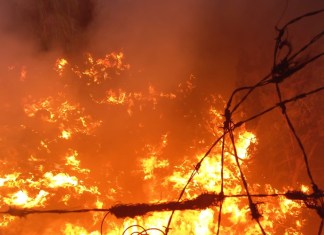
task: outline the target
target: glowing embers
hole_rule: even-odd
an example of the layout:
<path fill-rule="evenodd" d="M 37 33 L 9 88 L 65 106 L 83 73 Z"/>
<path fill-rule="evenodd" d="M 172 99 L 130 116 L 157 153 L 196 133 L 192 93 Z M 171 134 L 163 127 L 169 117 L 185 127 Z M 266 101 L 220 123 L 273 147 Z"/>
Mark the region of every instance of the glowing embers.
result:
<path fill-rule="evenodd" d="M 61 135 L 60 137 L 64 139 L 70 139 L 71 137 L 71 132 L 66 130 L 62 130 Z"/>
<path fill-rule="evenodd" d="M 79 78 L 85 81 L 88 86 L 99 85 L 103 84 L 106 80 L 110 80 L 114 76 L 119 75 L 123 70 L 128 70 L 130 66 L 122 61 L 124 56 L 122 52 L 113 52 L 106 55 L 102 58 L 95 59 L 90 53 L 85 54 L 85 61 L 82 66 L 76 65 L 70 65 L 69 69 Z M 61 58 L 56 61 L 55 68 L 60 77 L 62 77 L 66 68 L 68 67 L 69 63 L 66 59 Z"/>
<path fill-rule="evenodd" d="M 128 91 L 121 89 L 114 89 L 116 90 L 110 89 L 106 90 L 103 98 L 97 98 L 91 93 L 90 96 L 93 102 L 97 104 L 119 105 L 125 106 L 127 108 L 127 112 L 130 116 L 134 113 L 134 109 L 142 110 L 145 105 L 150 104 L 153 106 L 153 109 L 156 109 L 156 105 L 157 105 L 159 101 L 163 99 L 172 100 L 176 99 L 177 95 L 171 92 L 169 93 L 165 93 L 160 91 L 156 91 L 156 90 L 153 86 L 149 86 L 147 91 L 144 92 Z"/>
<path fill-rule="evenodd" d="M 107 97 L 106 98 L 106 99 L 98 103 L 107 103 L 105 102 L 112 104 L 123 104 L 125 102 L 126 98 L 126 92 L 121 90 L 119 90 L 116 92 L 115 92 L 111 89 L 106 92 Z"/>
<path fill-rule="evenodd" d="M 56 70 L 60 77 L 61 75 L 62 77 L 65 68 L 66 66 L 67 64 L 68 66 L 68 61 L 66 59 L 62 58 L 60 59 L 59 59 L 56 61 L 54 69 Z"/>
<path fill-rule="evenodd" d="M 85 62 L 82 64 L 73 64 L 65 59 L 61 58 L 56 61 L 55 69 L 62 80 L 67 83 L 64 86 L 69 87 L 76 82 L 82 91 L 82 96 L 95 104 L 106 105 L 122 106 L 126 107 L 127 112 L 130 116 L 134 113 L 134 109 L 140 110 L 148 104 L 152 105 L 154 110 L 159 101 L 163 99 L 168 99 L 173 100 L 180 94 L 184 96 L 190 93 L 194 87 L 193 82 L 195 78 L 191 75 L 189 79 L 179 84 L 179 87 L 172 92 L 166 92 L 157 90 L 153 85 L 147 85 L 147 88 L 134 90 L 129 84 L 133 83 L 131 76 L 127 71 L 130 67 L 129 65 L 124 63 L 124 55 L 120 52 L 118 53 L 114 52 L 104 56 L 103 58 L 96 58 L 91 54 L 89 53 L 85 55 Z M 124 84 L 122 85 L 116 88 L 116 84 Z M 142 83 L 140 80 L 136 83 Z"/>
<path fill-rule="evenodd" d="M 105 81 L 105 80 L 110 79 L 115 75 L 119 75 L 121 71 L 129 69 L 129 65 L 123 63 L 123 53 L 119 52 L 119 53 L 114 52 L 106 55 L 104 58 L 98 59 L 94 59 L 90 53 L 86 55 L 87 59 L 85 65 L 86 68 L 83 70 L 81 70 L 77 67 L 72 68 L 76 75 L 77 75 L 81 78 L 85 78 L 88 82 L 87 83 L 88 85 L 95 84 L 99 85 Z"/>
<path fill-rule="evenodd" d="M 89 135 L 93 133 L 94 129 L 101 125 L 101 121 L 93 121 L 91 115 L 85 115 L 84 109 L 78 104 L 73 103 L 67 100 L 63 94 L 58 94 L 57 97 L 50 96 L 46 98 L 37 99 L 33 99 L 29 98 L 25 100 L 24 110 L 27 116 L 41 122 L 46 123 L 53 123 L 53 125 L 48 125 L 48 128 L 45 130 L 51 130 L 57 132 L 59 132 L 58 137 L 66 140 L 71 138 L 74 134 L 78 134 L 80 133 L 84 134 Z"/>

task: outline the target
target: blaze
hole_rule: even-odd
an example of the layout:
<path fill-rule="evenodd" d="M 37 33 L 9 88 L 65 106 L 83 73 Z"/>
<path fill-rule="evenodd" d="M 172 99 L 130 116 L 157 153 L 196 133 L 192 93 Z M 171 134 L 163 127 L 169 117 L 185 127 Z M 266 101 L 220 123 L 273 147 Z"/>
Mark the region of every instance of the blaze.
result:
<path fill-rule="evenodd" d="M 65 139 L 69 139 L 71 137 L 71 133 L 69 131 L 65 130 L 64 129 L 61 133 L 61 138 Z"/>
<path fill-rule="evenodd" d="M 40 190 L 36 196 L 32 197 L 29 196 L 27 191 L 23 190 L 19 190 L 19 191 L 13 194 L 6 198 L 4 198 L 4 201 L 7 205 L 18 206 L 26 208 L 31 208 L 37 206 L 44 206 L 45 200 L 46 202 L 46 197 L 49 193 L 43 190 Z"/>
<path fill-rule="evenodd" d="M 66 59 L 62 58 L 60 59 L 58 59 L 55 64 L 55 67 L 54 67 L 57 72 L 60 75 L 58 76 L 62 76 L 65 68 L 67 66 L 68 62 Z"/>
<path fill-rule="evenodd" d="M 52 208 L 106 208 L 120 202 L 125 195 L 133 193 L 122 188 L 119 184 L 123 171 L 115 178 L 109 171 L 112 167 L 95 157 L 104 147 L 105 142 L 95 143 L 96 137 L 102 135 L 110 124 L 108 115 L 93 116 L 96 110 L 106 110 L 120 107 L 126 109 L 127 117 L 117 116 L 124 121 L 137 122 L 136 127 L 140 129 L 144 126 L 141 119 L 134 114 L 145 112 L 145 107 L 150 106 L 153 113 L 158 111 L 160 103 L 174 102 L 178 99 L 185 99 L 195 88 L 195 78 L 192 74 L 186 81 L 180 83 L 174 91 L 163 91 L 150 84 L 143 91 L 126 88 L 115 88 L 109 83 L 131 68 L 124 61 L 124 55 L 120 52 L 114 52 L 97 59 L 88 52 L 83 65 L 75 65 L 62 57 L 55 62 L 54 69 L 61 81 L 69 81 L 65 76 L 71 76 L 83 85 L 81 90 L 89 92 L 83 97 L 91 107 L 85 108 L 81 102 L 64 92 L 68 84 L 64 84 L 61 92 L 50 94 L 44 97 L 34 97 L 30 95 L 23 99 L 23 110 L 28 122 L 24 130 L 33 125 L 32 133 L 35 137 L 26 154 L 28 171 L 19 166 L 12 169 L 1 169 L 0 188 L 2 195 L 0 208 L 4 211 L 10 207 L 39 209 Z M 221 128 L 224 118 L 215 103 L 219 102 L 224 104 L 221 97 L 213 95 L 208 98 L 210 104 L 205 110 L 205 118 L 200 126 L 205 129 L 203 138 L 193 141 L 190 151 L 194 153 L 179 157 L 179 165 L 166 158 L 173 131 L 161 132 L 154 143 L 142 143 L 134 152 L 137 156 L 134 166 L 137 169 L 129 173 L 134 179 L 139 177 L 145 194 L 144 202 L 175 201 L 186 184 L 196 164 L 204 157 L 207 139 L 211 139 L 222 134 Z M 259 228 L 256 222 L 252 220 L 245 193 L 240 177 L 231 143 L 225 139 L 224 146 L 224 166 L 221 165 L 222 144 L 217 145 L 201 164 L 196 175 L 188 185 L 182 199 L 192 199 L 206 192 L 218 194 L 221 190 L 221 176 L 223 172 L 225 199 L 222 204 L 222 221 L 220 228 L 221 234 L 260 234 Z M 255 199 L 262 214 L 261 224 L 269 234 L 276 234 L 278 230 L 283 234 L 299 234 L 306 221 L 301 216 L 303 205 L 279 195 L 277 198 Z M 135 234 L 162 234 L 168 222 L 171 212 L 163 211 L 150 213 L 146 215 L 123 219 L 110 218 L 108 222 L 103 223 L 104 235 Z M 219 214 L 219 204 L 202 210 L 175 211 L 169 235 L 192 234 L 215 234 L 217 230 L 217 222 Z M 101 213 L 91 213 L 85 217 L 61 220 L 49 224 L 50 230 L 57 234 L 71 234 L 98 235 L 102 217 Z M 259 138 L 243 125 L 235 131 L 235 143 L 240 164 L 243 172 L 250 173 Z M 277 189 L 271 186 L 256 183 L 248 185 L 252 193 L 263 191 L 269 194 L 283 192 L 289 188 Z M 3 215 L 0 224 L 3 231 L 20 222 L 16 217 Z M 128 141 L 127 137 L 114 136 L 103 140 L 108 142 L 120 138 L 124 144 L 120 148 L 126 148 Z M 300 185 L 301 191 L 306 193 L 310 191 L 308 186 Z M 288 228 L 281 228 L 288 221 L 294 221 Z M 93 161 L 89 162 L 82 161 L 89 155 Z M 91 148 L 91 154 L 83 149 Z M 85 138 L 86 142 L 81 142 L 80 138 Z M 119 156 L 123 162 L 125 156 Z M 103 179 L 99 182 L 98 175 Z"/>

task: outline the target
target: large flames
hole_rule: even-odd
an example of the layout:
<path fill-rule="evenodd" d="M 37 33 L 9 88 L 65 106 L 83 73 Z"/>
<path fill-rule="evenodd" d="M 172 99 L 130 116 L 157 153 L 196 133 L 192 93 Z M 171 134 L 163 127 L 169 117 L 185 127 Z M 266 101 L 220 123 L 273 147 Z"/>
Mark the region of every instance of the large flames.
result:
<path fill-rule="evenodd" d="M 137 162 L 129 172 L 122 172 L 114 177 L 108 172 L 114 168 L 110 163 L 109 156 L 104 156 L 107 152 L 102 153 L 102 145 L 111 140 L 103 138 L 111 115 L 119 115 L 120 121 L 139 129 L 144 127 L 143 119 L 137 119 L 136 115 L 150 115 L 147 111 L 149 106 L 152 113 L 159 108 L 159 102 L 173 102 L 178 99 L 184 99 L 194 88 L 194 75 L 185 81 L 172 91 L 160 91 L 149 83 L 146 90 L 132 90 L 126 87 L 118 87 L 116 80 L 131 67 L 124 62 L 123 53 L 112 53 L 96 60 L 91 54 L 87 54 L 83 65 L 75 65 L 66 59 L 61 58 L 55 62 L 56 80 L 63 84 L 60 91 L 40 97 L 29 94 L 22 97 L 22 108 L 24 116 L 11 126 L 26 136 L 19 146 L 6 145 L 5 135 L 11 131 L 6 127 L 2 127 L 1 142 L 8 156 L 2 161 L 0 170 L 1 210 L 5 212 L 9 208 L 63 209 L 80 208 L 100 208 L 109 207 L 124 200 L 135 202 L 141 198 L 132 199 L 132 192 L 120 186 L 121 177 L 125 180 L 144 188 L 143 202 L 157 202 L 175 200 L 189 178 L 194 165 L 201 159 L 207 146 L 207 141 L 222 134 L 222 129 L 218 128 L 224 121 L 220 111 L 215 107 L 222 101 L 220 97 L 205 97 L 211 102 L 204 114 L 205 119 L 202 124 L 204 139 L 195 139 L 190 143 L 191 155 L 179 156 L 180 161 L 172 162 L 164 155 L 170 141 L 168 129 L 163 133 L 154 134 L 155 142 L 144 143 L 136 149 L 138 155 Z M 100 225 L 103 214 L 97 213 L 89 213 L 81 216 L 31 215 L 21 218 L 3 214 L 0 223 L 1 234 L 79 234 L 96 235 L 100 234 Z M 256 222 L 252 220 L 245 196 L 239 197 L 245 193 L 235 162 L 234 151 L 230 144 L 225 141 L 224 184 L 224 194 L 234 196 L 226 198 L 223 204 L 222 215 L 221 234 L 259 234 L 260 230 Z M 301 216 L 302 208 L 301 204 L 280 196 L 277 198 L 255 199 L 262 213 L 261 223 L 268 234 L 302 234 L 301 230 L 306 220 Z M 213 206 L 203 210 L 176 211 L 171 226 L 170 235 L 185 234 L 216 234 L 219 206 Z M 221 145 L 218 145 L 203 162 L 197 174 L 187 188 L 183 199 L 192 199 L 206 192 L 218 193 L 221 188 Z M 163 231 L 168 222 L 171 212 L 155 212 L 144 216 L 119 220 L 115 218 L 108 218 L 103 225 L 104 234 L 132 234 L 143 232 L 145 228 L 156 228 Z M 253 171 L 253 159 L 258 140 L 256 135 L 242 126 L 235 134 L 238 157 L 244 172 L 249 173 Z M 270 185 L 262 185 L 255 183 L 250 185 L 251 194 L 261 192 L 269 194 L 283 192 L 288 189 L 277 189 Z M 22 86 L 29 81 L 28 68 L 23 67 L 21 77 L 17 77 Z M 75 83 L 79 85 L 79 97 L 73 97 L 68 92 Z M 121 138 L 120 148 L 126 148 L 129 140 Z M 146 234 L 163 234 L 158 230 L 148 230 Z M 128 158 L 120 157 L 120 161 L 127 165 Z M 307 192 L 309 189 L 305 185 L 300 185 L 302 191 Z M 91 161 L 82 161 L 90 157 Z M 158 119 L 154 125 L 159 125 Z"/>

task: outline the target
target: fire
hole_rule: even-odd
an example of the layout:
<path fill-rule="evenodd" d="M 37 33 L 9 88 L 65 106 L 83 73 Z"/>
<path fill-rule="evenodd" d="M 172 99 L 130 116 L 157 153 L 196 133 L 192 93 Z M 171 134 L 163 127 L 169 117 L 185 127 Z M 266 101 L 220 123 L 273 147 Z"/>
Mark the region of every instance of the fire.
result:
<path fill-rule="evenodd" d="M 28 192 L 23 190 L 21 190 L 13 194 L 9 197 L 8 198 L 4 198 L 4 202 L 8 204 L 9 205 L 19 206 L 27 208 L 31 208 L 37 206 L 44 206 L 45 200 L 46 202 L 46 197 L 49 193 L 43 190 L 40 190 L 37 195 L 33 198 L 28 196 Z"/>
<path fill-rule="evenodd" d="M 90 232 L 88 231 L 84 228 L 80 226 L 76 226 L 68 223 L 69 224 L 66 224 L 64 229 L 63 229 L 60 231 L 64 233 L 62 234 L 71 235 L 100 235 L 100 232 L 96 231 L 94 232 Z"/>
<path fill-rule="evenodd" d="M 106 94 L 107 94 L 107 100 L 105 100 L 109 103 L 118 105 L 119 104 L 123 104 L 125 102 L 126 96 L 126 92 L 119 90 L 117 95 L 114 91 L 110 90 L 108 90 Z"/>
<path fill-rule="evenodd" d="M 48 187 L 53 188 L 55 188 L 59 186 L 62 187 L 74 187 L 78 185 L 78 179 L 75 177 L 67 175 L 69 174 L 59 173 L 55 175 L 52 172 L 48 172 L 44 174 L 44 178 L 48 181 L 47 183 Z"/>
<path fill-rule="evenodd" d="M 58 59 L 55 64 L 55 70 L 58 72 L 59 76 L 62 76 L 65 68 L 68 64 L 68 61 L 66 59 L 62 58 L 60 59 Z"/>
<path fill-rule="evenodd" d="M 142 159 L 141 160 L 141 166 L 143 170 L 144 176 L 144 180 L 146 180 L 150 179 L 154 177 L 154 170 L 160 168 L 165 168 L 169 166 L 169 161 L 166 159 L 159 159 L 160 155 L 162 155 L 163 150 L 167 145 L 167 139 L 168 135 L 164 133 L 161 138 L 161 142 L 158 146 L 146 145 L 145 148 L 148 152 L 146 157 Z"/>
<path fill-rule="evenodd" d="M 109 54 L 108 54 L 103 58 L 98 59 L 94 59 L 90 53 L 86 54 L 86 61 L 85 63 L 86 67 L 84 70 L 80 70 L 79 66 L 75 66 L 70 69 L 81 79 L 85 79 L 87 86 L 100 85 L 104 83 L 108 80 L 111 80 L 113 75 L 119 74 L 123 71 L 128 69 L 131 67 L 123 62 L 123 58 L 124 56 L 122 52 L 114 52 Z"/>
<path fill-rule="evenodd" d="M 10 183 L 8 184 L 13 184 L 17 181 L 15 180 L 18 179 L 20 174 L 16 172 L 15 173 L 6 175 L 5 176 L 4 178 L 0 178 L 0 186 L 5 186 L 3 185 Z"/>
<path fill-rule="evenodd" d="M 24 191 L 18 191 L 18 192 L 12 195 L 12 203 L 16 205 L 22 205 L 26 204 L 29 198 L 26 192 Z"/>
<path fill-rule="evenodd" d="M 68 130 L 63 130 L 61 133 L 61 138 L 65 139 L 69 139 L 71 136 L 71 132 L 67 131 Z"/>
<path fill-rule="evenodd" d="M 136 114 L 143 112 L 147 116 L 147 107 L 151 107 L 152 113 L 162 120 L 164 115 L 159 113 L 160 103 L 171 103 L 186 98 L 195 88 L 195 78 L 192 74 L 186 81 L 180 83 L 174 91 L 163 91 L 150 84 L 142 91 L 124 87 L 116 88 L 110 84 L 123 73 L 130 69 L 129 65 L 124 63 L 124 53 L 114 52 L 97 59 L 92 54 L 86 54 L 84 65 L 76 65 L 64 58 L 57 59 L 54 67 L 63 86 L 61 92 L 54 92 L 43 97 L 28 95 L 21 100 L 26 125 L 22 125 L 24 131 L 29 130 L 33 138 L 24 153 L 27 160 L 24 164 L 26 168 L 14 166 L 11 170 L 4 163 L 1 170 L 0 187 L 2 195 L 0 202 L 3 211 L 10 207 L 35 208 L 81 208 L 88 207 L 105 208 L 120 202 L 119 194 L 125 197 L 133 192 L 122 189 L 120 185 L 124 170 L 115 175 L 109 172 L 113 170 L 111 166 L 97 156 L 108 159 L 109 148 L 100 151 L 117 139 L 123 143 L 119 148 L 128 148 L 129 139 L 133 138 L 131 130 L 124 136 L 109 132 L 110 128 L 114 128 L 114 118 L 121 119 L 125 126 L 132 122 L 139 131 L 141 138 L 145 119 Z M 195 165 L 205 154 L 207 140 L 221 135 L 223 130 L 219 128 L 225 120 L 217 106 L 217 102 L 224 104 L 221 97 L 213 95 L 206 98 L 206 103 L 210 104 L 204 111 L 206 115 L 201 126 L 204 130 L 202 139 L 195 140 L 185 156 L 178 156 L 180 165 L 170 161 L 167 154 L 175 131 L 162 131 L 154 137 L 156 143 L 145 143 L 142 139 L 138 140 L 139 145 L 132 153 L 137 156 L 135 161 L 123 164 L 133 164 L 136 169 L 128 173 L 141 182 L 145 197 L 142 201 L 155 202 L 176 200 L 189 179 Z M 223 172 L 225 200 L 222 205 L 222 222 L 220 228 L 221 234 L 260 234 L 259 227 L 252 219 L 246 198 L 242 196 L 245 192 L 236 163 L 233 148 L 229 140 L 225 140 L 225 147 Z M 283 234 L 301 234 L 300 230 L 306 222 L 301 216 L 303 206 L 298 202 L 280 196 L 276 198 L 254 198 L 262 214 L 261 224 L 270 235 L 279 231 Z M 191 210 L 175 212 L 171 226 L 170 235 L 185 234 L 215 234 L 217 230 L 217 219 L 219 215 L 219 205 L 201 210 Z M 221 187 L 221 144 L 218 144 L 202 163 L 197 174 L 188 186 L 182 199 L 192 199 L 206 192 L 220 193 Z M 146 228 L 157 228 L 151 230 L 146 234 L 161 234 L 168 222 L 171 213 L 163 211 L 121 220 L 113 218 L 103 224 L 104 234 L 113 235 L 142 233 Z M 86 217 L 59 220 L 48 225 L 54 234 L 71 234 L 98 235 L 102 214 L 92 213 Z M 252 172 L 250 163 L 253 159 L 258 142 L 258 137 L 243 125 L 235 131 L 235 144 L 243 172 Z M 71 80 L 80 82 L 80 90 L 85 93 L 81 99 L 72 98 L 66 90 Z M 262 185 L 256 183 L 248 186 L 252 193 L 263 191 L 270 194 L 287 191 L 276 189 L 270 185 Z M 17 218 L 4 215 L 0 223 L 1 230 L 5 231 L 19 222 Z M 113 118 L 106 114 L 106 110 L 117 110 L 118 115 Z M 280 225 L 289 221 L 295 221 L 288 227 L 283 229 Z M 309 186 L 301 185 L 301 192 L 310 192 Z M 125 161 L 125 156 L 116 154 L 112 151 L 111 155 Z M 120 111 L 124 107 L 127 114 L 125 118 Z M 131 185 L 132 179 L 128 179 L 126 183 Z M 35 217 L 39 215 L 31 215 L 28 219 Z M 95 142 L 102 137 L 102 142 Z M 83 159 L 91 159 L 88 163 Z"/>
<path fill-rule="evenodd" d="M 153 177 L 153 173 L 154 169 L 159 168 L 163 168 L 169 166 L 169 162 L 166 160 L 158 160 L 155 156 L 151 156 L 151 157 L 143 159 L 142 161 L 142 165 L 145 176 L 144 179 L 149 179 Z"/>

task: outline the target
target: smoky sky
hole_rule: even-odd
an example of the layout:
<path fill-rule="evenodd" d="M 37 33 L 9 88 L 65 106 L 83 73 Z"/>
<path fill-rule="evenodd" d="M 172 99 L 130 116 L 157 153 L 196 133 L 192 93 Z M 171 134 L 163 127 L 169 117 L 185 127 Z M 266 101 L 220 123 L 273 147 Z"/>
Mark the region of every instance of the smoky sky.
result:
<path fill-rule="evenodd" d="M 78 33 L 74 33 L 72 42 L 66 47 L 74 48 L 67 52 L 76 57 L 80 56 L 83 52 L 90 51 L 101 55 L 111 51 L 123 50 L 132 66 L 143 73 L 142 76 L 163 87 L 172 87 L 192 74 L 199 78 L 199 84 L 203 89 L 207 89 L 228 94 L 239 79 L 236 72 L 236 67 L 239 59 L 243 56 L 253 59 L 253 55 L 258 56 L 262 51 L 265 66 L 267 61 L 265 57 L 272 53 L 275 31 L 274 26 L 302 13 L 323 7 L 323 3 L 319 1 L 230 1 L 168 1 L 132 1 L 128 0 L 114 1 L 91 0 L 80 4 L 79 11 L 84 17 L 78 16 L 79 21 L 83 21 L 83 26 Z M 35 16 L 36 1 L 17 1 L 7 2 L 1 2 L 1 21 L 3 48 L 3 58 L 15 60 L 24 57 L 37 57 L 37 53 L 50 54 L 56 51 L 67 50 L 59 44 L 42 51 L 36 29 L 42 25 L 55 28 L 55 25 L 46 25 L 46 22 L 39 22 Z"/>
<path fill-rule="evenodd" d="M 250 55 L 252 60 L 252 54 L 271 54 L 274 42 L 275 25 L 295 16 L 314 9 L 319 9 L 323 4 L 319 1 L 286 1 L 223 1 L 117 1 L 111 4 L 100 2 L 103 6 L 98 9 L 98 16 L 94 23 L 93 42 L 89 44 L 98 49 L 103 48 L 122 49 L 128 53 L 130 61 L 144 71 L 144 75 L 165 86 L 172 86 L 179 80 L 191 73 L 195 74 L 201 81 L 200 85 L 213 91 L 229 92 L 238 78 L 236 72 L 237 61 L 242 53 Z"/>

